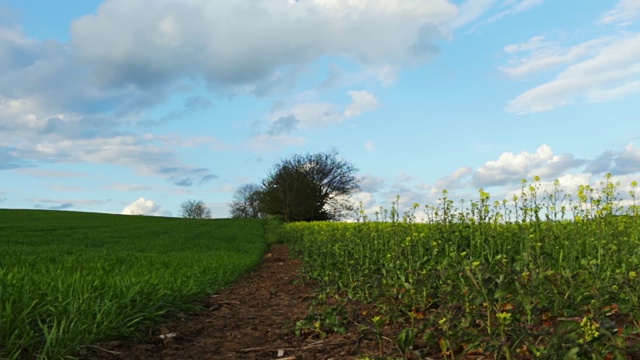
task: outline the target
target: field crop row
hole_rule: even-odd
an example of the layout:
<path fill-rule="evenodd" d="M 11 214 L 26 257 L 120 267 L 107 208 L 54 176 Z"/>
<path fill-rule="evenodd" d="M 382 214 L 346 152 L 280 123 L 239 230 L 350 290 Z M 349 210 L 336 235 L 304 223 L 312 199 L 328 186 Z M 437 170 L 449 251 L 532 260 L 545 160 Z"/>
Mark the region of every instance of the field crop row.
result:
<path fill-rule="evenodd" d="M 522 192 L 507 201 L 492 202 L 489 194 L 481 190 L 479 199 L 458 207 L 443 194 L 437 207 L 425 207 L 422 222 L 416 222 L 418 205 L 401 215 L 396 201 L 389 211 L 382 210 L 376 215 L 378 222 L 367 219 L 364 213 L 357 223 L 297 223 L 284 225 L 281 236 L 303 261 L 304 271 L 320 285 L 323 296 L 339 303 L 357 302 L 374 305 L 375 312 L 366 314 L 364 327 L 378 331 L 391 324 L 403 330 L 395 334 L 383 334 L 395 340 L 398 351 L 405 357 L 433 354 L 452 359 L 464 354 L 508 359 L 521 358 L 638 358 L 639 354 L 640 331 L 637 324 L 640 319 L 640 220 L 635 202 L 635 182 L 623 203 L 618 192 L 619 186 L 608 178 L 598 189 L 582 185 L 573 197 L 562 193 L 558 183 L 551 189 L 541 192 L 538 179 L 531 184 L 523 182 Z M 326 319 L 318 316 L 314 328 L 326 332 L 336 328 L 335 307 Z"/>
<path fill-rule="evenodd" d="M 0 358 L 16 359 L 23 358 L 61 359 L 71 356 L 82 346 L 97 342 L 129 335 L 135 336 L 144 328 L 181 311 L 193 308 L 204 295 L 217 291 L 258 264 L 266 247 L 262 222 L 247 220 L 196 220 L 45 211 L 0 210 L 0 321 Z"/>

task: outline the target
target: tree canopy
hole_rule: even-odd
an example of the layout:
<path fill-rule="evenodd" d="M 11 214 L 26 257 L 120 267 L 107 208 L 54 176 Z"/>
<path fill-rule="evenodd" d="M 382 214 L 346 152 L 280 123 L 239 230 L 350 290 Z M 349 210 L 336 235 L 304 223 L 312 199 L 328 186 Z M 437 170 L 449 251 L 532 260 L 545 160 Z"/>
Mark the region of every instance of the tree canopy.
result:
<path fill-rule="evenodd" d="M 207 219 L 211 218 L 211 211 L 206 205 L 204 201 L 200 200 L 187 200 L 180 204 L 181 214 L 183 218 L 203 219 Z"/>
<path fill-rule="evenodd" d="M 234 193 L 233 200 L 230 206 L 231 218 L 263 218 L 264 214 L 261 210 L 260 202 L 261 188 L 258 184 L 244 184 L 236 189 Z"/>
<path fill-rule="evenodd" d="M 303 221 L 336 220 L 341 218 L 349 209 L 348 203 L 345 198 L 358 189 L 357 179 L 355 175 L 357 170 L 350 162 L 338 158 L 337 153 L 333 152 L 299 155 L 294 155 L 279 162 L 262 182 L 262 187 L 259 198 L 262 211 L 267 214 L 283 216 L 285 221 Z"/>

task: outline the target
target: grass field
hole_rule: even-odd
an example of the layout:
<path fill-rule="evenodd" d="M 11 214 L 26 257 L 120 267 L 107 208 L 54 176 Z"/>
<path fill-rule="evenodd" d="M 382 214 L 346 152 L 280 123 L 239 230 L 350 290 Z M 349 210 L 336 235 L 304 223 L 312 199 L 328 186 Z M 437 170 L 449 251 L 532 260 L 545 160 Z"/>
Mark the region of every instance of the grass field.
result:
<path fill-rule="evenodd" d="M 317 281 L 323 290 L 319 303 L 327 302 L 326 310 L 317 309 L 310 331 L 326 333 L 341 329 L 338 306 L 351 302 L 373 304 L 375 311 L 364 315 L 363 329 L 373 329 L 383 342 L 380 330 L 388 325 L 403 329 L 392 336 L 405 357 L 420 358 L 410 350 L 420 342 L 422 352 L 448 359 L 469 355 L 503 359 L 630 359 L 640 358 L 640 219 L 635 201 L 635 182 L 631 186 L 624 202 L 620 199 L 620 185 L 612 183 L 609 178 L 597 188 L 583 186 L 572 196 L 562 194 L 559 184 L 543 193 L 538 181 L 523 184 L 522 192 L 505 201 L 491 201 L 489 194 L 481 190 L 479 199 L 458 207 L 443 194 L 438 207 L 426 207 L 422 222 L 416 223 L 417 206 L 405 213 L 397 213 L 398 204 L 377 214 L 377 222 L 364 218 L 358 223 L 297 223 L 284 225 L 281 236 L 303 261 L 305 273 Z"/>
<path fill-rule="evenodd" d="M 17 359 L 24 357 L 59 359 L 74 355 L 80 346 L 123 336 L 136 336 L 144 328 L 181 311 L 194 307 L 204 295 L 217 291 L 257 265 L 266 248 L 262 222 L 247 220 L 203 220 L 28 210 L 0 210 L 0 358 Z"/>

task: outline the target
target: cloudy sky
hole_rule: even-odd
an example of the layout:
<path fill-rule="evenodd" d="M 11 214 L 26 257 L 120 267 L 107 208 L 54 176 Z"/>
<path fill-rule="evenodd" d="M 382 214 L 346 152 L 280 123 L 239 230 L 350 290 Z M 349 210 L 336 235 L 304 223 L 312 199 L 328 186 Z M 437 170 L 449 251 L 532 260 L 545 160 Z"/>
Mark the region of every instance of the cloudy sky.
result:
<path fill-rule="evenodd" d="M 126 0 L 69 0 L 54 2 L 35 0 L 0 0 L 0 208 L 48 209 L 178 216 L 180 203 L 188 199 L 204 199 L 216 217 L 227 217 L 227 205 L 239 184 L 260 182 L 275 162 L 290 154 L 334 150 L 360 169 L 362 192 L 356 195 L 369 208 L 388 204 L 398 194 L 407 202 L 431 203 L 445 187 L 457 197 L 473 197 L 480 187 L 499 198 L 520 187 L 520 180 L 538 175 L 545 181 L 559 180 L 566 186 L 599 182 L 608 171 L 624 184 L 640 179 L 640 0 L 566 2 L 546 0 Z"/>

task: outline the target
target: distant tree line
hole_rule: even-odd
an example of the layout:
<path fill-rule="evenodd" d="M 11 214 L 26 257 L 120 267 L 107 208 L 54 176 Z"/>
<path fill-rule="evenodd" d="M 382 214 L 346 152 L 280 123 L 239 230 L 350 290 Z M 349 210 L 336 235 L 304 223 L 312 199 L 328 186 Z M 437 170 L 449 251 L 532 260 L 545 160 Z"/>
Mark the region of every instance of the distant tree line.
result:
<path fill-rule="evenodd" d="M 276 164 L 260 184 L 246 184 L 239 187 L 234 194 L 233 201 L 230 206 L 230 213 L 233 218 L 264 218 L 268 216 L 281 216 L 285 222 L 298 221 L 308 221 L 339 220 L 352 211 L 353 207 L 348 197 L 358 189 L 356 174 L 357 170 L 352 164 L 345 160 L 339 159 L 337 152 L 327 152 L 303 155 L 294 155 L 284 159 Z"/>

